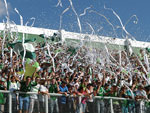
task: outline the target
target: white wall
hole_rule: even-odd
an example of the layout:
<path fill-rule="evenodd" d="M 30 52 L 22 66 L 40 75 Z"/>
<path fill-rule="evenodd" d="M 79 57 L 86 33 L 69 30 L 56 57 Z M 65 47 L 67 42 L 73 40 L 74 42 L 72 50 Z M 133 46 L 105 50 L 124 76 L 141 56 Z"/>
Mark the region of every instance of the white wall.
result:
<path fill-rule="evenodd" d="M 125 39 L 114 38 L 101 36 L 91 35 L 77 33 L 65 31 L 63 30 L 61 30 L 62 41 L 63 40 L 65 40 L 65 38 L 74 39 L 79 39 L 79 40 L 84 38 L 86 36 L 90 37 L 91 40 L 97 42 L 107 43 L 119 45 L 124 45 L 124 43 Z M 10 27 L 11 31 L 14 32 L 18 31 L 18 32 L 30 34 L 34 34 L 38 35 L 40 34 L 44 34 L 48 36 L 52 36 L 53 34 L 54 33 L 59 31 L 57 30 L 48 29 L 40 28 L 32 27 L 24 26 L 16 25 L 16 26 L 11 24 Z M 150 47 L 150 43 L 146 42 L 136 41 L 130 40 L 132 46 L 134 47 L 138 47 L 143 48 Z M 0 24 L 0 30 L 4 30 L 5 28 L 5 24 L 1 23 Z"/>

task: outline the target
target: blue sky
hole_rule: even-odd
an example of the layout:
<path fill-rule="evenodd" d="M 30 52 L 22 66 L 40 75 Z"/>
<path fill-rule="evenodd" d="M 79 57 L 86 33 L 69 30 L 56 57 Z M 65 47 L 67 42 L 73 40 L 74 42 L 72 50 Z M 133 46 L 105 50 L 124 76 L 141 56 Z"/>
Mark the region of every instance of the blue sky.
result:
<path fill-rule="evenodd" d="M 136 23 L 136 19 L 134 16 L 131 20 L 126 26 L 126 30 L 133 36 L 138 40 L 146 41 L 150 41 L 150 15 L 149 13 L 150 9 L 149 4 L 150 6 L 150 1 L 148 0 L 72 0 L 74 8 L 78 15 L 82 14 L 87 7 L 92 7 L 87 10 L 86 9 L 86 14 L 82 16 L 79 16 L 79 17 L 81 24 L 82 29 L 82 33 L 87 33 L 91 34 L 92 32 L 92 28 L 91 30 L 90 25 L 92 26 L 95 32 L 95 34 L 115 37 L 113 29 L 103 17 L 91 12 L 91 10 L 98 12 L 100 14 L 104 15 L 114 27 L 117 33 L 117 37 L 123 38 L 122 35 L 122 31 L 120 27 L 118 26 L 121 26 L 119 21 L 115 15 L 110 10 L 104 9 L 104 5 L 108 8 L 112 8 L 120 17 L 124 25 L 132 15 L 136 15 L 138 19 L 137 25 Z M 10 16 L 10 20 L 15 22 L 16 24 L 20 24 L 20 20 L 19 15 L 14 11 L 15 7 L 20 13 L 23 17 L 24 21 L 24 25 L 30 18 L 34 17 L 35 18 L 35 22 L 34 26 L 37 27 L 47 28 L 52 29 L 59 29 L 60 23 L 60 16 L 63 11 L 68 7 L 70 6 L 70 4 L 69 0 L 7 0 Z M 71 8 L 63 15 L 62 20 L 62 26 L 61 28 L 67 30 L 65 31 L 80 32 L 78 24 L 76 15 Z M 4 5 L 3 0 L 0 0 L 0 22 L 7 19 L 5 19 L 6 14 Z M 62 5 L 62 8 L 59 4 L 56 8 L 58 1 L 61 1 Z M 28 25 L 31 25 L 31 21 L 30 24 Z"/>

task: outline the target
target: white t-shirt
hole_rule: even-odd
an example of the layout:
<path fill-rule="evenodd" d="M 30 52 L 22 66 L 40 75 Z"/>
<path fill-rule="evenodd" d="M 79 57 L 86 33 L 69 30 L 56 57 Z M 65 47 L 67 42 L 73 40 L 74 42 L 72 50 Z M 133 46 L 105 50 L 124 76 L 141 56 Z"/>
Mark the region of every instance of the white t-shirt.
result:
<path fill-rule="evenodd" d="M 38 93 L 40 86 L 40 84 L 36 84 L 38 85 L 32 87 L 31 90 L 31 92 L 35 92 Z M 29 97 L 33 99 L 38 99 L 38 95 L 36 94 L 34 94 Z"/>
<path fill-rule="evenodd" d="M 19 86 L 17 82 L 12 83 L 14 82 L 10 82 L 9 91 L 12 92 L 19 89 Z M 14 92 L 12 95 L 12 98 L 16 98 L 16 94 Z"/>
<path fill-rule="evenodd" d="M 49 90 L 43 85 L 41 85 L 39 89 L 40 92 L 47 92 Z M 45 95 L 40 94 L 39 97 L 39 101 L 40 101 L 44 102 L 45 100 Z"/>

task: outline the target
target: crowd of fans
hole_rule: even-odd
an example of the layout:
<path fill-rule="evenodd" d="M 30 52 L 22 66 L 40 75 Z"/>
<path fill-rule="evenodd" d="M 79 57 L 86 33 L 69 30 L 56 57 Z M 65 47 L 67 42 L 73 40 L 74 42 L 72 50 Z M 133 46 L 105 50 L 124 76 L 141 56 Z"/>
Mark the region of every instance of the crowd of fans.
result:
<path fill-rule="evenodd" d="M 105 97 L 119 97 L 131 99 L 118 102 L 113 101 L 114 109 L 121 105 L 117 112 L 128 113 L 128 112 L 132 113 L 136 112 L 137 113 L 140 111 L 140 104 L 142 100 L 146 101 L 150 98 L 149 77 L 149 53 L 143 49 L 140 50 L 138 54 L 133 52 L 132 55 L 128 55 L 128 51 L 124 50 L 113 50 L 106 48 L 101 49 L 84 46 L 84 44 L 81 46 L 70 45 L 57 43 L 55 44 L 53 43 L 48 45 L 37 44 L 35 54 L 36 52 L 36 59 L 30 59 L 26 58 L 24 66 L 22 62 L 22 57 L 13 52 L 12 58 L 10 51 L 10 47 L 6 48 L 4 52 L 4 56 L 1 55 L 0 60 L 0 90 L 8 90 L 14 93 L 12 94 L 13 108 L 13 113 L 16 113 L 17 109 L 21 113 L 23 112 L 28 113 L 38 112 L 43 113 L 45 112 L 45 95 L 48 95 L 49 101 L 49 112 L 54 113 L 80 113 L 80 108 L 83 113 L 99 113 L 110 112 L 109 106 L 110 100 L 100 99 L 94 99 L 94 96 Z M 39 66 L 31 75 L 26 76 L 23 74 L 18 73 L 24 70 L 27 63 L 27 60 L 29 60 L 28 64 L 31 66 L 36 62 Z M 149 103 L 144 101 L 143 108 L 146 112 L 150 111 Z M 65 96 L 59 97 L 50 96 L 49 93 L 55 93 L 62 94 Z M 17 91 L 26 92 L 35 92 L 39 94 L 18 94 Z M 79 104 L 78 96 L 84 96 L 81 100 L 81 104 Z M 7 103 L 8 99 L 6 95 L 6 102 L 1 101 L 1 105 Z M 5 97 L 1 92 L 0 98 Z M 36 109 L 33 108 L 37 105 Z M 67 95 L 72 95 L 68 97 Z M 146 104 L 148 106 L 145 108 Z"/>

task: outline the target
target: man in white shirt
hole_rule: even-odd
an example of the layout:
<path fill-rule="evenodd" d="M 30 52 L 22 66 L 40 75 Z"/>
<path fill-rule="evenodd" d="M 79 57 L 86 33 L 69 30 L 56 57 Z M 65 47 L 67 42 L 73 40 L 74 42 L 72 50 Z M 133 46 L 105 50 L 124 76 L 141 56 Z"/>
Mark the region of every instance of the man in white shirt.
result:
<path fill-rule="evenodd" d="M 8 77 L 7 84 L 8 87 L 7 88 L 11 93 L 12 91 L 12 112 L 15 112 L 13 113 L 17 112 L 17 100 L 18 102 L 17 98 L 18 100 L 18 95 L 14 92 L 17 90 L 19 90 L 19 83 L 17 82 L 17 78 L 15 76 L 11 76 L 11 77 L 12 78 Z"/>
<path fill-rule="evenodd" d="M 45 81 L 43 80 L 39 82 L 41 82 L 41 84 L 39 90 L 39 97 L 40 109 L 40 113 L 45 113 L 45 96 L 48 95 L 48 90 L 45 86 Z"/>
<path fill-rule="evenodd" d="M 35 109 L 37 113 L 39 113 L 39 106 L 38 95 L 36 94 L 32 94 L 30 97 L 30 104 L 29 109 L 29 113 L 32 113 L 34 109 L 34 105 L 36 105 L 36 109 Z M 39 82 L 40 80 L 39 76 L 38 78 L 37 76 L 34 82 L 34 78 L 33 81 L 30 83 L 34 85 L 33 86 L 31 89 L 31 92 L 35 92 L 38 93 L 40 86 Z"/>

